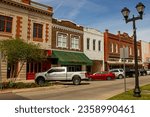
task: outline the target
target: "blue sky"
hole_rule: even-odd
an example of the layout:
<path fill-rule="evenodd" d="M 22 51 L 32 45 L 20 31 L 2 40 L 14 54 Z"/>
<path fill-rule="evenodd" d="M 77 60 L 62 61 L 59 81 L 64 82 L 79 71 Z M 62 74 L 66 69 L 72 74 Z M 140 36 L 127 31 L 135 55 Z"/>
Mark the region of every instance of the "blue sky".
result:
<path fill-rule="evenodd" d="M 146 6 L 144 14 L 143 20 L 139 20 L 136 22 L 137 32 L 137 36 L 138 40 L 142 40 L 145 41 L 150 42 L 150 1 L 148 0 L 32 0 L 34 1 L 51 6 L 53 7 L 54 11 L 54 18 L 70 20 L 80 25 L 97 29 L 103 32 L 107 29 L 112 33 L 117 34 L 118 31 L 121 31 L 121 33 L 125 32 L 129 34 L 130 36 L 133 34 L 132 27 L 132 22 L 126 24 L 121 13 L 122 8 L 127 6 L 130 10 L 130 17 L 132 17 L 133 13 L 136 17 L 138 15 L 138 11 L 137 13 L 135 6 L 139 3 L 137 2 L 141 2 Z"/>

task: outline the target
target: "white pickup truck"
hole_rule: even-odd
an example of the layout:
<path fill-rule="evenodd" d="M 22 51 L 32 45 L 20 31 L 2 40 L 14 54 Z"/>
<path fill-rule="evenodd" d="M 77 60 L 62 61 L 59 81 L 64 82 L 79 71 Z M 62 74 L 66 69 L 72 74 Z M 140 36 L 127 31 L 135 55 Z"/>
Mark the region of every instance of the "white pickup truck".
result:
<path fill-rule="evenodd" d="M 40 85 L 45 83 L 45 81 L 72 81 L 74 85 L 79 85 L 81 82 L 81 80 L 88 80 L 87 76 L 86 78 L 86 73 L 85 71 L 73 72 L 67 72 L 67 67 L 52 67 L 52 68 L 45 72 L 36 73 L 35 78 L 35 82 Z"/>

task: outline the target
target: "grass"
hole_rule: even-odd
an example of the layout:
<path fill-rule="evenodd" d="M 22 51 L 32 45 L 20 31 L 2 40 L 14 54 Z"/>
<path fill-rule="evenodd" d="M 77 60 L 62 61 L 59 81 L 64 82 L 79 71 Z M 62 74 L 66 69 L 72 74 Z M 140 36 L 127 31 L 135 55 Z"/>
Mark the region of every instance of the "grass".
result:
<path fill-rule="evenodd" d="M 133 90 L 128 91 L 115 96 L 108 99 L 109 100 L 150 100 L 150 84 L 148 85 L 142 86 L 141 89 L 141 97 L 134 97 L 133 94 Z"/>

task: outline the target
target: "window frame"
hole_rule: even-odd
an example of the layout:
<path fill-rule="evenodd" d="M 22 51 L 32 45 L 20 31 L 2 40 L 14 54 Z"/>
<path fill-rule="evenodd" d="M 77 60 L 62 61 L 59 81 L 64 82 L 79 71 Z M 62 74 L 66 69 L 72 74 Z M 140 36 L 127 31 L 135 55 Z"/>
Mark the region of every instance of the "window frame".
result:
<path fill-rule="evenodd" d="M 34 40 L 43 41 L 43 24 L 37 23 L 33 23 L 33 38 Z M 36 32 L 35 33 L 35 31 L 36 31 Z"/>
<path fill-rule="evenodd" d="M 3 26 L 1 26 L 0 27 L 4 28 L 2 29 L 4 30 L 0 30 L 0 32 L 8 33 L 12 33 L 13 19 L 12 17 L 8 16 L 0 15 L 0 22 L 2 22 Z M 10 31 L 7 31 L 7 28 L 9 28 Z M 10 22 L 10 26 L 8 27 L 8 25 Z M 2 16 L 4 19 L 1 19 Z M 1 24 L 0 23 L 0 25 L 1 25 Z"/>
<path fill-rule="evenodd" d="M 56 47 L 67 48 L 68 48 L 68 34 L 66 33 L 61 32 L 57 32 L 56 35 Z M 59 42 L 59 40 L 58 36 L 59 37 L 61 37 L 60 40 Z M 67 38 L 64 38 L 64 34 L 65 36 Z M 60 35 L 61 36 L 59 36 L 59 35 Z M 62 37 L 63 36 L 63 39 Z M 65 40 L 65 41 L 64 42 L 64 40 Z M 59 43 L 60 43 L 60 44 L 59 45 Z M 65 45 L 65 46 L 64 47 L 64 45 Z"/>
<path fill-rule="evenodd" d="M 70 38 L 71 39 L 70 44 L 71 49 L 75 49 L 79 50 L 80 48 L 80 36 L 75 35 L 71 35 Z M 77 37 L 77 38 L 76 39 L 76 37 Z"/>

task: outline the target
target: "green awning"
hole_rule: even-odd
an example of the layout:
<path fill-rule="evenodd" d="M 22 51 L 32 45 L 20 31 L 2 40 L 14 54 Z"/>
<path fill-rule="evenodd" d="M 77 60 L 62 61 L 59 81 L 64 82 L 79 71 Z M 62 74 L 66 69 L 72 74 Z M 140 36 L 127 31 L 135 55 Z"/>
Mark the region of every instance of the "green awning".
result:
<path fill-rule="evenodd" d="M 83 53 L 75 52 L 71 52 L 57 51 L 53 51 L 52 54 L 52 58 L 57 58 L 58 59 L 58 63 L 60 63 L 62 65 L 92 65 L 92 61 Z"/>

